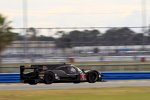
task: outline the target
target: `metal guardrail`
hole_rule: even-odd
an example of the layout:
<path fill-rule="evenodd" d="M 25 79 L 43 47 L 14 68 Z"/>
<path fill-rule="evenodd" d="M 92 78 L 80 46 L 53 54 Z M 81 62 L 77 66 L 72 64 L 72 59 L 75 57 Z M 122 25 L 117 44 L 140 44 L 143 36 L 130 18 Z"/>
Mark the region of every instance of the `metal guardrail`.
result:
<path fill-rule="evenodd" d="M 110 71 L 119 71 L 123 72 L 130 71 L 136 72 L 137 71 L 150 71 L 150 63 L 145 63 L 147 62 L 142 63 L 136 62 L 138 63 L 121 63 L 113 64 L 105 62 L 103 63 L 105 64 L 76 64 L 74 65 L 82 69 L 92 69 L 102 71 L 100 72 L 107 71 L 105 72 Z M 19 73 L 19 66 L 17 67 L 0 67 L 0 73 Z"/>
<path fill-rule="evenodd" d="M 139 80 L 146 79 L 150 79 L 150 72 L 103 72 L 101 73 L 102 75 L 103 80 Z M 19 83 L 21 82 L 20 77 L 20 73 L 0 73 L 0 83 Z"/>
<path fill-rule="evenodd" d="M 107 63 L 109 64 L 105 63 L 107 64 L 74 64 L 79 66 L 83 65 L 92 66 L 139 66 L 143 65 L 146 66 L 150 66 L 150 63 L 125 63 L 115 64 L 111 64 Z"/>
<path fill-rule="evenodd" d="M 115 64 L 111 64 L 107 63 L 109 64 L 105 63 L 107 64 L 84 64 L 86 65 L 82 64 L 76 64 L 76 66 L 80 67 L 82 69 L 93 69 L 101 71 L 123 71 L 121 72 L 128 71 L 135 71 L 133 72 L 140 71 L 150 71 L 150 63 L 127 63 Z"/>

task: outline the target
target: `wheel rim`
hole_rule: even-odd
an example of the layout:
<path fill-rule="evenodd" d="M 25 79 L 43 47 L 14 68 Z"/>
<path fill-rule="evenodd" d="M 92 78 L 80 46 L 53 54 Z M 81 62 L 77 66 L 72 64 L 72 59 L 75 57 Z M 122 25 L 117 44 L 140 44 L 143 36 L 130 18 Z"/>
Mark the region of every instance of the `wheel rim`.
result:
<path fill-rule="evenodd" d="M 52 82 L 52 80 L 53 80 L 51 75 L 47 75 L 46 81 L 47 79 L 48 82 Z"/>
<path fill-rule="evenodd" d="M 46 73 L 44 78 L 45 84 L 49 84 L 53 83 L 54 79 L 54 78 L 53 74 L 49 73 Z"/>
<path fill-rule="evenodd" d="M 91 83 L 96 82 L 97 78 L 98 78 L 96 73 L 93 73 L 89 74 L 89 82 L 93 82 Z"/>

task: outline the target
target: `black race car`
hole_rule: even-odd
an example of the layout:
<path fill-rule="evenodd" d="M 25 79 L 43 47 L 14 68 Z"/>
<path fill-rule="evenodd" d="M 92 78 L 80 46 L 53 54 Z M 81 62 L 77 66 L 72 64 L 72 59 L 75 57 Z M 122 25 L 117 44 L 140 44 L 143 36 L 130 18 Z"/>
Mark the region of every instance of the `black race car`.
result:
<path fill-rule="evenodd" d="M 46 65 L 31 65 L 30 67 L 20 66 L 20 76 L 21 80 L 25 83 L 30 83 L 28 84 L 34 85 L 38 83 L 43 83 L 48 84 L 60 82 L 70 82 L 77 83 L 84 82 L 95 83 L 97 81 L 101 81 L 102 79 L 101 75 L 98 71 L 94 70 L 82 70 L 77 67 L 73 66 L 75 65 L 67 64 L 48 64 Z"/>

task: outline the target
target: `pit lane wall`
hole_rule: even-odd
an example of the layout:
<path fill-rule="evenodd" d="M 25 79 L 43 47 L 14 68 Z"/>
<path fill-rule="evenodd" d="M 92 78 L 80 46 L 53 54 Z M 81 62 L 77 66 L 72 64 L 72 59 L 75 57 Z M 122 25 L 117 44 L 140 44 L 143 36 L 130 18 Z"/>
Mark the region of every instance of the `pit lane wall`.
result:
<path fill-rule="evenodd" d="M 102 75 L 103 80 L 109 81 L 110 80 L 138 80 L 149 79 L 150 81 L 150 72 L 100 72 Z M 19 83 L 21 82 L 20 77 L 20 73 L 0 73 L 0 83 Z"/>

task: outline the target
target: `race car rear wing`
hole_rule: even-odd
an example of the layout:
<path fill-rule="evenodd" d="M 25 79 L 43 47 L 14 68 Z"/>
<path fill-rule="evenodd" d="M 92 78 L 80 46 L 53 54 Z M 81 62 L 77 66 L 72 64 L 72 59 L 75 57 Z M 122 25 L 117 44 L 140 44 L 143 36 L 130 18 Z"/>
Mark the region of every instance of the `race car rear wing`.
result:
<path fill-rule="evenodd" d="M 31 72 L 35 72 L 35 69 L 38 69 L 35 67 L 30 67 L 20 66 L 20 79 L 23 80 L 24 79 L 24 75 Z"/>

